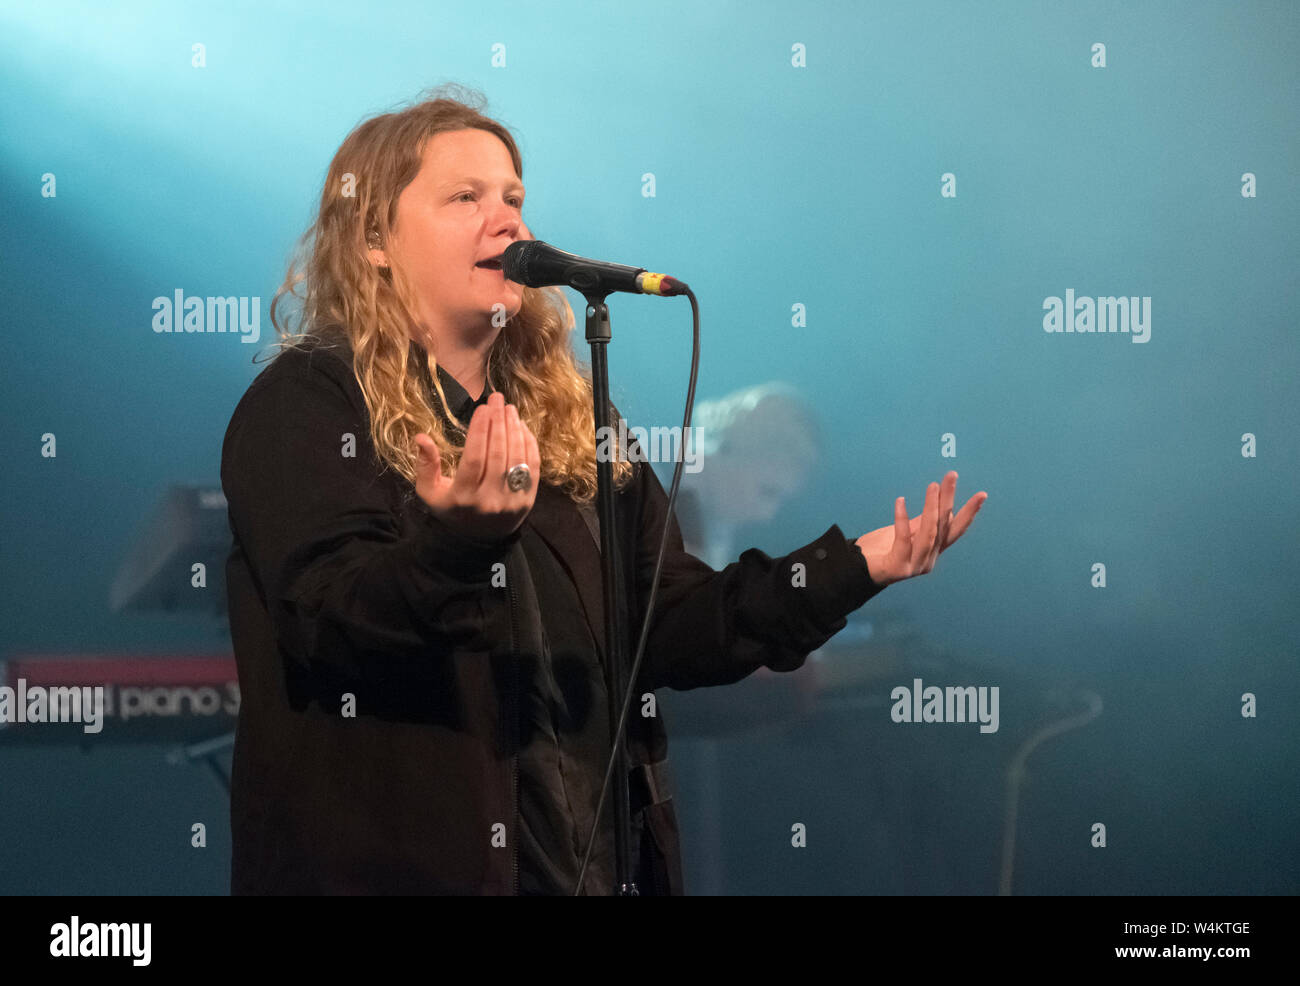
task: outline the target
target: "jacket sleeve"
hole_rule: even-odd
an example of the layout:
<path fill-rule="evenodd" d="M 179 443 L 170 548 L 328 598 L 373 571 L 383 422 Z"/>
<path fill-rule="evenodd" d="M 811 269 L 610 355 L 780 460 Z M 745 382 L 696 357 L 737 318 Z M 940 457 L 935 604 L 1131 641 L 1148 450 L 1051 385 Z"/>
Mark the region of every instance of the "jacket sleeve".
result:
<path fill-rule="evenodd" d="M 283 651 L 306 669 L 325 669 L 351 677 L 387 676 L 409 664 L 432 661 L 457 642 L 481 634 L 494 562 L 503 562 L 518 533 L 497 541 L 466 537 L 443 523 L 416 497 L 416 524 L 402 524 L 391 494 L 378 480 L 380 469 L 362 412 L 341 376 L 294 367 L 246 396 L 233 416 L 223 447 L 221 475 L 237 549 L 245 554 Z M 347 434 L 354 436 L 355 456 L 344 455 Z"/>
<path fill-rule="evenodd" d="M 642 680 L 651 688 L 666 686 L 678 689 L 732 683 L 765 666 L 777 671 L 796 670 L 810 654 L 846 625 L 848 615 L 886 587 L 873 581 L 861 549 L 835 525 L 810 544 L 777 559 L 751 547 L 719 572 L 686 551 L 676 518 L 668 514 L 666 492 L 651 468 L 640 463 L 641 507 L 636 564 L 636 583 L 640 614 L 645 612 L 658 546 L 665 524 L 669 525 L 669 537 L 642 667 Z"/>

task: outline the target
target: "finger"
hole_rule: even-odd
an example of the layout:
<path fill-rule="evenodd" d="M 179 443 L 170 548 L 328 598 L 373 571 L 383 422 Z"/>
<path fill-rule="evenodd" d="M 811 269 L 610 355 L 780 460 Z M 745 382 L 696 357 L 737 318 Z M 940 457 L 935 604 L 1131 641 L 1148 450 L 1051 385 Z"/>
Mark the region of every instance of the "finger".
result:
<path fill-rule="evenodd" d="M 950 534 L 950 541 L 954 541 L 964 534 L 988 498 L 987 492 L 983 491 L 971 497 L 954 520 L 953 528 Z"/>
<path fill-rule="evenodd" d="M 948 546 L 953 543 L 964 534 L 988 497 L 988 495 L 984 490 L 972 497 L 963 507 L 954 520 L 949 531 Z"/>
<path fill-rule="evenodd" d="M 526 458 L 535 481 L 531 484 L 529 492 L 529 503 L 534 502 L 541 479 L 541 468 L 539 447 L 536 439 L 532 432 L 524 424 L 523 428 L 527 450 Z"/>
<path fill-rule="evenodd" d="M 947 545 L 947 541 L 952 515 L 952 506 L 954 501 L 958 475 L 957 471 L 951 471 L 945 475 L 941 485 L 938 512 L 938 526 L 936 540 L 937 548 L 935 558 L 941 553 Z"/>
<path fill-rule="evenodd" d="M 504 399 L 500 392 L 493 392 L 489 398 L 489 426 L 484 476 L 482 483 L 496 493 L 508 492 L 505 488 L 505 474 L 508 467 L 506 462 L 507 444 Z"/>
<path fill-rule="evenodd" d="M 931 571 L 936 551 L 936 543 L 939 491 L 939 483 L 932 482 L 928 485 L 923 513 L 924 521 L 921 530 L 921 535 L 914 547 L 914 557 L 922 572 Z"/>
<path fill-rule="evenodd" d="M 415 437 L 417 448 L 417 478 L 426 478 L 435 483 L 442 477 L 441 470 L 441 459 L 435 442 L 426 433 L 420 432 Z"/>
<path fill-rule="evenodd" d="M 510 469 L 524 460 L 523 456 L 525 448 L 521 430 L 521 424 L 516 407 L 512 404 L 507 404 L 504 409 L 506 448 L 506 470 Z M 523 491 L 508 491 L 512 493 Z"/>
<path fill-rule="evenodd" d="M 910 560 L 912 538 L 911 525 L 908 519 L 905 498 L 900 496 L 895 501 L 895 536 L 891 551 L 891 556 L 902 564 Z"/>
<path fill-rule="evenodd" d="M 460 465 L 456 467 L 455 481 L 461 492 L 466 493 L 476 490 L 483 481 L 483 471 L 487 466 L 487 451 L 488 425 L 491 414 L 486 404 L 480 404 L 469 419 L 469 430 L 465 432 L 465 450 L 460 457 Z"/>

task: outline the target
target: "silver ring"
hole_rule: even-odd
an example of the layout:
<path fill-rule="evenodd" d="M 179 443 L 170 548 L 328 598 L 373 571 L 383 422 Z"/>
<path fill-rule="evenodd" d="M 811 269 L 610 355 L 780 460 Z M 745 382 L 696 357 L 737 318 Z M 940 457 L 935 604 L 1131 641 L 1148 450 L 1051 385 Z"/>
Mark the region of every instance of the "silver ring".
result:
<path fill-rule="evenodd" d="M 520 463 L 511 468 L 506 475 L 506 482 L 509 489 L 514 492 L 527 491 L 531 488 L 531 471 L 527 463 Z"/>

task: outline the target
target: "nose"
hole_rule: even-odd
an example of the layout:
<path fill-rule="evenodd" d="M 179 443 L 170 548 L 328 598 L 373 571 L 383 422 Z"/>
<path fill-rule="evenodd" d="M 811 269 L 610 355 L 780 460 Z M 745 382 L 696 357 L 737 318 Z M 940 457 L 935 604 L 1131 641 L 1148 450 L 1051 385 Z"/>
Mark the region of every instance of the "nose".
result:
<path fill-rule="evenodd" d="M 503 201 L 498 201 L 489 216 L 488 221 L 487 235 L 491 237 L 508 236 L 512 241 L 520 238 L 520 229 L 524 228 L 519 211 L 509 204 Z"/>

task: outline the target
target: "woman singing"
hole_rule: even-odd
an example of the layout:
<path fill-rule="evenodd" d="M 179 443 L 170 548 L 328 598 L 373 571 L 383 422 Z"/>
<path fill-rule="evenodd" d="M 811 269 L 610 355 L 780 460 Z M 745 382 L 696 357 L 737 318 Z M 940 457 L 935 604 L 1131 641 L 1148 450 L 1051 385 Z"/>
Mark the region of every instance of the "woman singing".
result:
<path fill-rule="evenodd" d="M 226 432 L 221 471 L 234 542 L 227 569 L 231 626 L 242 696 L 232 775 L 233 893 L 573 894 L 611 742 L 602 661 L 604 628 L 590 375 L 572 351 L 573 314 L 559 288 L 528 289 L 505 278 L 498 259 L 508 245 L 525 238 L 521 155 L 508 129 L 482 113 L 481 98 L 457 90 L 360 123 L 330 162 L 316 218 L 271 308 L 282 349 L 242 396 Z M 954 517 L 955 472 L 930 486 L 923 514 L 910 520 L 899 497 L 893 524 L 851 540 L 834 524 L 817 540 L 779 559 L 752 548 L 718 571 L 685 551 L 662 486 L 649 466 L 621 455 L 614 463 L 618 532 L 627 562 L 632 641 L 638 637 L 663 526 L 671 533 L 628 731 L 635 875 L 641 894 L 683 893 L 680 853 L 666 760 L 666 735 L 651 692 L 732 684 L 762 667 L 789 671 L 846 624 L 845 617 L 889 583 L 930 571 L 940 552 L 960 538 L 986 497 L 979 493 Z M 607 798 L 581 893 L 614 891 L 613 801 Z M 288 298 L 300 303 L 298 333 L 276 308 Z"/>

